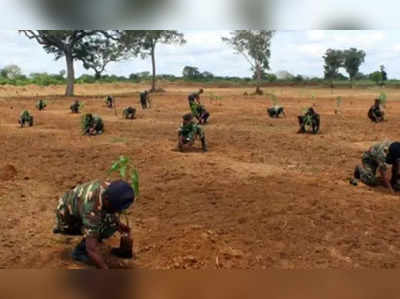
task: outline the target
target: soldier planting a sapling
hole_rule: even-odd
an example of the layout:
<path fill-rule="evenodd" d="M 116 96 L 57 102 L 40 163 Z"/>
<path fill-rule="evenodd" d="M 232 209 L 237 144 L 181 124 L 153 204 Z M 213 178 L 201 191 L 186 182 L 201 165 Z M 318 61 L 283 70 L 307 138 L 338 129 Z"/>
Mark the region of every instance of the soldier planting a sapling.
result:
<path fill-rule="evenodd" d="M 135 119 L 136 113 L 136 109 L 130 106 L 123 110 L 123 117 L 126 119 Z"/>
<path fill-rule="evenodd" d="M 20 125 L 22 129 L 25 125 L 26 124 L 30 126 L 31 128 L 33 125 L 33 121 L 34 119 L 32 115 L 26 110 L 22 112 L 19 119 L 18 118 L 18 122 Z"/>
<path fill-rule="evenodd" d="M 300 128 L 298 132 L 299 133 L 306 133 L 307 128 L 311 129 L 313 134 L 317 134 L 319 132 L 320 126 L 320 116 L 319 114 L 315 112 L 314 108 L 310 107 L 310 108 L 306 109 L 303 115 L 298 116 L 298 120 Z"/>
<path fill-rule="evenodd" d="M 208 151 L 207 145 L 203 128 L 199 125 L 194 123 L 193 119 L 193 115 L 190 113 L 183 116 L 183 122 L 178 132 L 178 147 L 180 151 L 184 151 L 185 148 L 191 148 L 194 144 L 197 137 L 201 138 L 200 139 L 202 144 L 202 148 L 203 152 Z"/>

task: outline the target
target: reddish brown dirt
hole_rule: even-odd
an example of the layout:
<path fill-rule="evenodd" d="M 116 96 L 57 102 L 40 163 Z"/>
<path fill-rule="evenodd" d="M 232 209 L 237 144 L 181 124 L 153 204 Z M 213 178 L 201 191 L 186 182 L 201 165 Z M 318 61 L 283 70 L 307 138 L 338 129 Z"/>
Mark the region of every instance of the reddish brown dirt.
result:
<path fill-rule="evenodd" d="M 177 129 L 183 114 L 188 111 L 186 96 L 191 88 L 165 87 L 167 92 L 154 96 L 153 109 L 143 112 L 138 105 L 137 87 L 125 88 L 127 96 L 116 96 L 119 114 L 122 108 L 134 104 L 138 109 L 138 120 L 126 121 L 104 106 L 103 99 L 93 95 L 112 93 L 113 86 L 94 88 L 80 99 L 86 102 L 85 111 L 99 114 L 105 121 L 105 134 L 97 137 L 85 137 L 80 134 L 80 116 L 69 113 L 69 106 L 73 100 L 49 95 L 62 91 L 47 90 L 48 109 L 41 113 L 34 108 L 37 97 L 6 98 L 0 99 L 1 176 L 7 164 L 15 167 L 14 177 L 6 182 L 3 177 L 0 182 L 0 268 L 83 268 L 71 260 L 70 253 L 79 238 L 51 234 L 55 219 L 54 211 L 59 196 L 76 184 L 95 179 L 107 179 L 107 168 L 121 155 L 128 156 L 138 167 L 141 177 L 141 196 L 129 215 L 133 228 L 137 261 L 121 261 L 107 256 L 112 267 L 157 269 L 184 268 L 241 268 L 245 269 L 290 268 L 397 268 L 400 264 L 400 202 L 398 196 L 389 195 L 383 187 L 351 186 L 348 181 L 364 150 L 374 143 L 387 138 L 399 140 L 400 107 L 398 91 L 388 91 L 388 122 L 372 124 L 365 116 L 377 91 L 337 90 L 333 96 L 329 90 L 287 89 L 271 89 L 286 108 L 287 119 L 267 119 L 266 109 L 271 103 L 266 97 L 242 96 L 245 89 L 213 89 L 213 93 L 224 96 L 220 102 L 211 102 L 205 94 L 202 99 L 211 113 L 210 124 L 205 128 L 210 150 L 205 154 L 198 150 L 183 154 L 176 150 Z M 321 135 L 297 135 L 297 115 L 303 107 L 312 104 L 311 94 L 315 95 L 316 110 L 321 114 Z M 35 117 L 35 127 L 19 129 L 17 118 L 22 109 L 29 109 Z M 104 244 L 104 253 L 120 242 L 116 236 Z M 343 96 L 340 116 L 334 113 L 338 93 Z"/>

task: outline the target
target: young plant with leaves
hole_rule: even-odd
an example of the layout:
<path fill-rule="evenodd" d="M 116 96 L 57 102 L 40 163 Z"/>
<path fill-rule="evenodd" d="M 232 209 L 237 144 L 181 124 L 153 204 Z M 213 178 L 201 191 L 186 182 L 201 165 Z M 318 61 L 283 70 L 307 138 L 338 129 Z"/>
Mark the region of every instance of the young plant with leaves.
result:
<path fill-rule="evenodd" d="M 272 93 L 268 94 L 267 93 L 268 98 L 269 96 L 273 106 L 275 106 L 279 105 L 278 99 L 276 95 Z"/>
<path fill-rule="evenodd" d="M 336 100 L 336 105 L 335 114 L 340 114 L 341 112 L 340 108 L 342 101 L 342 97 L 340 96 L 338 96 Z"/>
<path fill-rule="evenodd" d="M 127 175 L 129 176 L 132 189 L 134 190 L 136 199 L 139 195 L 139 174 L 137 168 L 132 164 L 130 162 L 129 158 L 128 158 L 124 156 L 120 156 L 119 160 L 113 162 L 112 166 L 109 171 L 109 175 L 110 174 L 114 172 L 119 172 L 120 176 L 124 179 L 126 179 Z"/>
<path fill-rule="evenodd" d="M 222 96 L 218 96 L 213 93 L 210 93 L 209 98 L 211 103 L 215 101 L 215 102 L 220 103 L 222 99 Z"/>
<path fill-rule="evenodd" d="M 383 105 L 381 106 L 385 107 L 387 101 L 387 97 L 385 93 L 383 92 L 382 91 L 379 97 L 378 97 L 380 105 Z"/>

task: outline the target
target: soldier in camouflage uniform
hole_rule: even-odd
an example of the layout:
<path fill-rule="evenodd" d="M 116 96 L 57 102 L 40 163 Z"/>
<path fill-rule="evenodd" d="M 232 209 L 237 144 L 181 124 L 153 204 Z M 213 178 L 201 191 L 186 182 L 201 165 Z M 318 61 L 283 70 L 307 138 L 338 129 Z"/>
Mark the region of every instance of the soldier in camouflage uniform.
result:
<path fill-rule="evenodd" d="M 36 108 L 40 111 L 44 110 L 47 106 L 46 102 L 45 101 L 41 99 L 42 100 L 39 100 L 36 104 Z"/>
<path fill-rule="evenodd" d="M 22 112 L 19 119 L 18 118 L 18 122 L 21 126 L 21 128 L 25 126 L 25 123 L 27 123 L 30 127 L 33 126 L 33 116 L 26 110 Z"/>
<path fill-rule="evenodd" d="M 140 93 L 140 103 L 142 107 L 143 110 L 150 108 L 151 108 L 151 104 L 150 95 L 148 91 L 146 89 L 144 92 Z"/>
<path fill-rule="evenodd" d="M 77 99 L 70 107 L 72 113 L 79 113 L 80 111 L 80 103 Z"/>
<path fill-rule="evenodd" d="M 127 209 L 134 203 L 135 197 L 134 191 L 130 185 L 123 181 L 115 181 L 111 183 L 96 180 L 88 183 L 76 186 L 73 190 L 66 192 L 60 199 L 56 211 L 56 216 L 57 224 L 53 231 L 55 234 L 74 235 L 83 235 L 83 239 L 74 249 L 72 255 L 75 260 L 86 262 L 92 261 L 99 267 L 103 269 L 108 269 L 99 251 L 99 242 L 110 237 L 117 231 L 124 234 L 130 235 L 130 228 L 122 223 L 121 223 L 117 214 Z"/>
<path fill-rule="evenodd" d="M 267 111 L 270 117 L 273 118 L 279 118 L 281 114 L 286 117 L 286 115 L 284 111 L 284 108 L 278 105 L 274 105 L 273 107 L 267 109 Z"/>
<path fill-rule="evenodd" d="M 101 118 L 95 115 L 93 115 L 89 113 L 89 114 L 84 115 L 82 122 L 83 129 L 83 133 L 86 135 L 99 135 L 103 133 L 104 131 L 104 124 Z"/>
<path fill-rule="evenodd" d="M 136 109 L 132 107 L 129 107 L 123 110 L 123 115 L 125 119 L 135 119 L 136 111 Z"/>
<path fill-rule="evenodd" d="M 199 125 L 194 123 L 193 120 L 193 116 L 190 112 L 189 114 L 185 114 L 183 117 L 183 123 L 178 132 L 178 147 L 180 151 L 184 151 L 183 150 L 185 146 L 191 147 L 194 143 L 197 136 L 200 138 L 202 145 L 203 152 L 204 152 L 208 151 L 204 132 L 203 128 Z"/>
<path fill-rule="evenodd" d="M 400 151 L 398 145 L 397 145 L 391 141 L 385 141 L 385 142 L 377 144 L 371 147 L 367 152 L 363 153 L 362 158 L 362 165 L 356 166 L 354 173 L 355 180 L 360 180 L 364 183 L 370 186 L 376 186 L 378 182 L 376 175 L 377 171 L 379 172 L 382 177 L 387 188 L 393 193 L 393 189 L 388 177 L 388 173 L 386 164 L 391 164 L 398 165 L 400 157 Z M 393 176 L 393 180 L 397 179 Z M 393 147 L 392 145 L 396 145 Z"/>
<path fill-rule="evenodd" d="M 111 96 L 107 96 L 105 101 L 106 105 L 108 108 L 112 108 L 114 104 L 114 98 Z"/>
<path fill-rule="evenodd" d="M 380 100 L 376 98 L 375 103 L 369 110 L 368 115 L 371 121 L 376 122 L 380 122 L 384 121 L 384 112 L 380 104 Z"/>
<path fill-rule="evenodd" d="M 200 124 L 206 124 L 210 115 L 210 114 L 200 102 L 200 95 L 205 91 L 202 89 L 200 89 L 199 92 L 193 93 L 188 96 L 188 100 L 191 111 L 193 116 L 198 120 Z"/>
<path fill-rule="evenodd" d="M 307 110 L 303 115 L 299 116 L 298 115 L 298 120 L 300 128 L 298 132 L 296 133 L 305 133 L 306 131 L 306 127 L 311 127 L 313 133 L 316 134 L 319 132 L 320 126 L 320 116 L 317 112 L 316 114 L 315 110 L 311 107 L 307 109 Z"/>

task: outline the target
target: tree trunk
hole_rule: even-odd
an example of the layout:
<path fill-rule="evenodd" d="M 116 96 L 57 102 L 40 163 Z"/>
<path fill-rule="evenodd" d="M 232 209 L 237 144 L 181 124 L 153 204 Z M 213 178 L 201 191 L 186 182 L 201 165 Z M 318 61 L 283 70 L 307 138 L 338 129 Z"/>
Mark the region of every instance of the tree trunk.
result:
<path fill-rule="evenodd" d="M 260 95 L 264 94 L 263 93 L 260 87 L 261 85 L 261 71 L 260 66 L 256 66 L 256 75 L 257 77 L 256 94 Z"/>
<path fill-rule="evenodd" d="M 74 67 L 73 60 L 72 49 L 67 49 L 65 52 L 66 61 L 67 67 L 67 85 L 66 89 L 65 96 L 73 96 L 74 94 L 74 79 L 75 81 Z"/>
<path fill-rule="evenodd" d="M 151 91 L 155 92 L 156 90 L 156 73 L 155 56 L 155 45 L 153 45 L 151 50 L 152 64 L 152 86 Z"/>
<path fill-rule="evenodd" d="M 100 80 L 101 78 L 101 72 L 99 71 L 95 71 L 95 80 Z"/>

